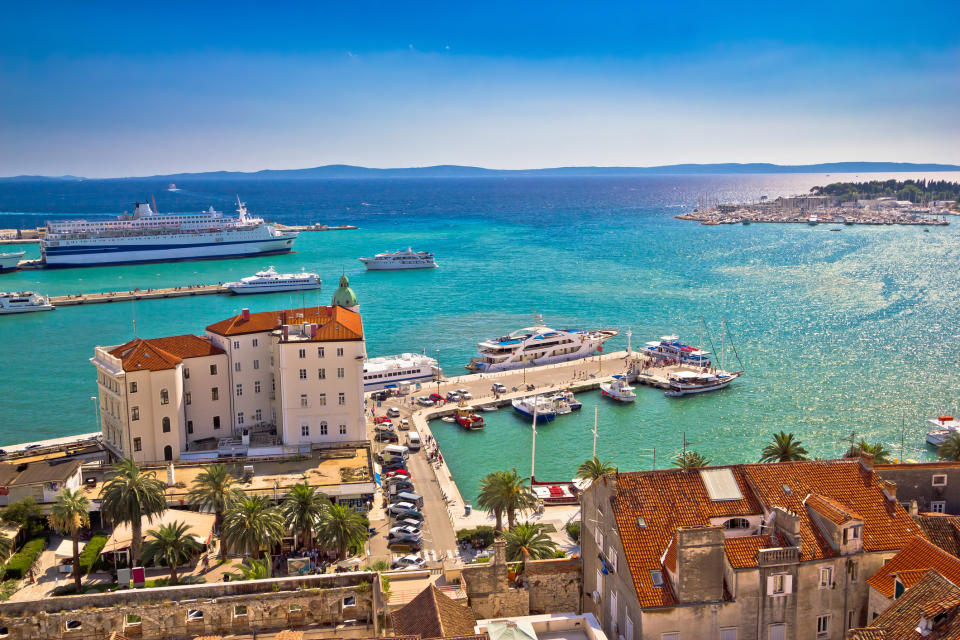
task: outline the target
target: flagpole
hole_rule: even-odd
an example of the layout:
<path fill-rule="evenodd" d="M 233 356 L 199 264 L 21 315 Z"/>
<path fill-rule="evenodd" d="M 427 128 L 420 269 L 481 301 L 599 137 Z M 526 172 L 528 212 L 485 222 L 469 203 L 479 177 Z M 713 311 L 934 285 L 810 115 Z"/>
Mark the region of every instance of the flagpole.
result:
<path fill-rule="evenodd" d="M 595 406 L 595 411 L 593 433 L 593 458 L 596 458 L 597 428 L 597 422 L 598 408 L 599 407 Z"/>
<path fill-rule="evenodd" d="M 531 484 L 534 480 L 535 474 L 535 453 L 536 435 L 537 431 L 536 427 L 537 421 L 537 398 L 535 395 L 534 400 L 534 405 L 532 429 L 532 444 L 531 467 Z"/>

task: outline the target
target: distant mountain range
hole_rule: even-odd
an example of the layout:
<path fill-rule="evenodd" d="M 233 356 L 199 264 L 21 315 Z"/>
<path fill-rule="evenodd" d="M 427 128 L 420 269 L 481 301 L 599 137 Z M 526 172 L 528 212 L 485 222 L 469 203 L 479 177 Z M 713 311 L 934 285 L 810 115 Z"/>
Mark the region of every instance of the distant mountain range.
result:
<path fill-rule="evenodd" d="M 534 176 L 563 176 L 570 177 L 699 174 L 773 174 L 796 173 L 870 173 L 893 172 L 941 172 L 960 171 L 960 165 L 927 163 L 871 162 L 837 162 L 805 165 L 782 165 L 763 163 L 679 164 L 647 167 L 601 167 L 589 166 L 512 170 L 492 169 L 470 166 L 453 165 L 401 168 L 372 168 L 348 165 L 326 165 L 312 168 L 247 172 L 221 171 L 171 174 L 122 178 L 111 178 L 111 180 L 135 180 L 153 179 L 175 181 L 219 179 L 241 180 L 346 178 L 351 179 L 376 178 L 448 178 Z M 40 181 L 57 180 L 64 181 L 86 180 L 75 176 L 48 177 L 44 176 L 15 176 L 1 180 Z"/>

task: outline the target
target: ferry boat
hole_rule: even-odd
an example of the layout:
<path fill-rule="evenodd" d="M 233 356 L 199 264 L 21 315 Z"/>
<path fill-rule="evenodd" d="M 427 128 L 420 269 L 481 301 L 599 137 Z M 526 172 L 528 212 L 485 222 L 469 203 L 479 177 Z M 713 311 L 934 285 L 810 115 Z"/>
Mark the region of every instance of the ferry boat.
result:
<path fill-rule="evenodd" d="M 467 430 L 476 430 L 483 429 L 485 425 L 484 419 L 478 415 L 472 406 L 461 404 L 457 409 L 454 418 L 455 423 Z"/>
<path fill-rule="evenodd" d="M 743 372 L 727 372 L 718 370 L 710 372 L 679 371 L 668 376 L 669 388 L 664 394 L 668 397 L 677 397 L 721 390 L 725 388 L 735 379 L 740 376 Z"/>
<path fill-rule="evenodd" d="M 612 329 L 591 330 L 553 329 L 542 324 L 542 317 L 538 313 L 535 317 L 535 325 L 515 331 L 506 336 L 478 343 L 478 356 L 472 359 L 466 366 L 468 370 L 482 372 L 493 372 L 516 369 L 528 366 L 537 366 L 562 362 L 585 358 L 602 352 L 602 343 L 620 333 Z"/>
<path fill-rule="evenodd" d="M 223 285 L 236 294 L 272 293 L 276 292 L 319 289 L 321 285 L 321 280 L 317 273 L 309 273 L 304 270 L 300 273 L 279 274 L 272 265 L 265 270 L 259 271 L 253 276 L 245 277 L 237 282 L 229 282 Z"/>
<path fill-rule="evenodd" d="M 414 252 L 411 247 L 401 251 L 380 253 L 371 258 L 358 258 L 369 270 L 392 270 L 415 269 L 434 268 L 438 266 L 435 261 L 433 253 L 427 252 Z"/>
<path fill-rule="evenodd" d="M 0 253 L 0 272 L 4 272 L 17 270 L 21 258 L 26 254 L 23 250 L 19 252 Z"/>
<path fill-rule="evenodd" d="M 668 362 L 693 365 L 699 367 L 709 367 L 711 363 L 709 352 L 682 343 L 677 335 L 661 336 L 659 342 L 655 341 L 647 342 L 641 353 L 655 359 L 659 365 Z"/>
<path fill-rule="evenodd" d="M 118 216 L 117 220 L 105 221 L 78 220 L 48 223 L 48 230 L 41 242 L 42 262 L 49 267 L 85 266 L 160 261 L 256 256 L 291 252 L 298 233 L 278 230 L 261 218 L 249 216 L 245 204 L 238 199 L 237 217 L 227 217 L 211 208 L 207 212 L 158 214 L 146 203 L 136 203 L 133 214 Z"/>
<path fill-rule="evenodd" d="M 365 361 L 363 371 L 364 391 L 375 390 L 394 387 L 403 382 L 421 382 L 433 380 L 441 373 L 437 360 L 422 354 L 404 353 L 399 355 L 372 358 Z"/>
<path fill-rule="evenodd" d="M 927 422 L 930 426 L 926 436 L 926 442 L 931 445 L 938 448 L 945 443 L 951 434 L 960 432 L 960 421 L 956 420 L 954 416 L 947 415 L 927 420 Z"/>
<path fill-rule="evenodd" d="M 619 374 L 613 376 L 612 380 L 599 383 L 600 387 L 601 395 L 620 402 L 633 402 L 636 398 L 636 394 L 633 387 L 630 386 L 626 376 Z"/>
<path fill-rule="evenodd" d="M 54 310 L 55 307 L 50 303 L 48 298 L 39 294 L 27 291 L 29 292 L 5 293 L 0 293 L 0 315 Z"/>
<path fill-rule="evenodd" d="M 515 411 L 526 418 L 532 418 L 535 414 L 537 424 L 552 422 L 557 416 L 553 399 L 538 395 L 513 399 L 511 403 Z"/>

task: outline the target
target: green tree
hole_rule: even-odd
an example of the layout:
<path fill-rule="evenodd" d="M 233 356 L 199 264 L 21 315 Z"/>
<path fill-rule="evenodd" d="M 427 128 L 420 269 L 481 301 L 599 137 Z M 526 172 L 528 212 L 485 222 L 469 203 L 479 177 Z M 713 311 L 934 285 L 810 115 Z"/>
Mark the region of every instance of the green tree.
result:
<path fill-rule="evenodd" d="M 42 508 L 38 506 L 33 498 L 29 496 L 9 504 L 3 511 L 0 517 L 3 521 L 19 525 L 28 529 L 30 524 L 43 518 L 43 512 Z"/>
<path fill-rule="evenodd" d="M 579 466 L 576 477 L 582 479 L 595 480 L 604 475 L 616 473 L 618 469 L 607 461 L 602 461 L 595 456 L 585 461 Z"/>
<path fill-rule="evenodd" d="M 282 503 L 281 508 L 287 526 L 294 531 L 295 536 L 299 536 L 303 547 L 310 548 L 312 544 L 313 530 L 325 510 L 331 506 L 329 498 L 304 482 L 293 486 Z"/>
<path fill-rule="evenodd" d="M 229 474 L 225 465 L 221 463 L 216 463 L 205 466 L 194 479 L 187 497 L 189 502 L 200 509 L 215 512 L 215 529 L 221 537 L 220 552 L 221 559 L 226 559 L 226 546 L 222 541 L 222 531 L 224 512 L 243 495 L 242 491 L 237 487 L 235 478 Z"/>
<path fill-rule="evenodd" d="M 772 442 L 765 446 L 762 452 L 762 456 L 759 462 L 782 462 L 806 460 L 808 451 L 802 446 L 801 441 L 795 439 L 794 435 L 781 431 L 774 435 Z"/>
<path fill-rule="evenodd" d="M 70 535 L 73 543 L 73 573 L 76 593 L 81 593 L 81 579 L 79 541 L 79 534 L 81 529 L 89 525 L 89 501 L 80 490 L 73 490 L 65 487 L 57 496 L 56 501 L 52 507 L 48 520 L 51 527 L 56 530 Z"/>
<path fill-rule="evenodd" d="M 701 454 L 693 450 L 689 450 L 677 455 L 674 460 L 673 465 L 683 470 L 690 470 L 709 466 L 711 461 L 707 459 Z"/>
<path fill-rule="evenodd" d="M 238 566 L 239 572 L 229 574 L 232 580 L 241 580 L 239 581 L 269 579 L 272 575 L 272 564 L 268 558 L 257 560 L 253 558 L 247 558 Z"/>
<path fill-rule="evenodd" d="M 938 454 L 941 459 L 956 461 L 960 461 L 960 433 L 956 432 L 951 432 L 944 442 L 940 446 L 938 450 Z"/>
<path fill-rule="evenodd" d="M 285 532 L 283 517 L 279 509 L 271 503 L 267 496 L 243 496 L 232 504 L 225 513 L 221 536 L 222 544 L 228 545 L 233 552 L 246 553 L 256 557 L 263 551 L 268 552 L 283 536 Z"/>
<path fill-rule="evenodd" d="M 362 548 L 368 537 L 367 522 L 362 515 L 345 505 L 331 504 L 322 512 L 315 528 L 315 535 L 326 544 L 336 550 L 338 561 L 346 558 L 347 549 L 353 546 Z"/>
<path fill-rule="evenodd" d="M 145 544 L 142 559 L 144 563 L 166 564 L 170 571 L 169 585 L 174 586 L 179 584 L 177 570 L 178 566 L 187 562 L 202 551 L 202 547 L 189 532 L 189 527 L 185 522 L 175 521 L 157 529 L 149 530 L 147 534 L 149 538 Z"/>
<path fill-rule="evenodd" d="M 872 445 L 861 439 L 848 452 L 846 457 L 851 458 L 859 457 L 860 452 L 870 453 L 874 455 L 874 462 L 877 464 L 888 464 L 892 461 L 890 457 L 891 453 L 883 443 L 878 442 Z"/>
<path fill-rule="evenodd" d="M 115 523 L 129 523 L 131 527 L 131 561 L 136 561 L 140 557 L 143 534 L 142 529 L 142 518 L 146 517 L 150 523 L 154 516 L 162 514 L 167 508 L 164 483 L 157 479 L 153 472 L 142 472 L 136 463 L 131 459 L 123 459 L 113 466 L 114 474 L 104 486 L 101 495 L 101 512 Z"/>
<path fill-rule="evenodd" d="M 555 557 L 558 548 L 556 544 L 543 530 L 543 525 L 526 523 L 513 526 L 505 535 L 507 560 L 511 562 L 551 558 Z"/>
<path fill-rule="evenodd" d="M 537 504 L 537 499 L 528 484 L 530 478 L 521 478 L 517 473 L 515 468 L 509 472 L 501 471 L 489 474 L 481 481 L 481 489 L 476 503 L 483 508 L 493 511 L 497 519 L 496 530 L 502 532 L 502 516 L 507 515 L 508 527 L 512 528 L 515 524 L 517 514 L 533 510 Z"/>

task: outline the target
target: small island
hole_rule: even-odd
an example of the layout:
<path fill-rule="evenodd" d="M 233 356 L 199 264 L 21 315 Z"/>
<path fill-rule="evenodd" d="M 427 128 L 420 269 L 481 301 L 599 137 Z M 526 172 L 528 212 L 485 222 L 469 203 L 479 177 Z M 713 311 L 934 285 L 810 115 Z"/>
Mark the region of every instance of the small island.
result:
<path fill-rule="evenodd" d="M 764 195 L 755 203 L 719 203 L 714 206 L 698 207 L 695 211 L 678 215 L 678 219 L 698 221 L 705 225 L 765 223 L 803 223 L 813 225 L 822 223 L 884 225 L 947 225 L 946 215 L 960 215 L 960 183 L 945 181 L 907 180 L 887 180 L 852 183 L 840 182 L 812 188 L 809 194 L 777 198 L 769 201 Z"/>

